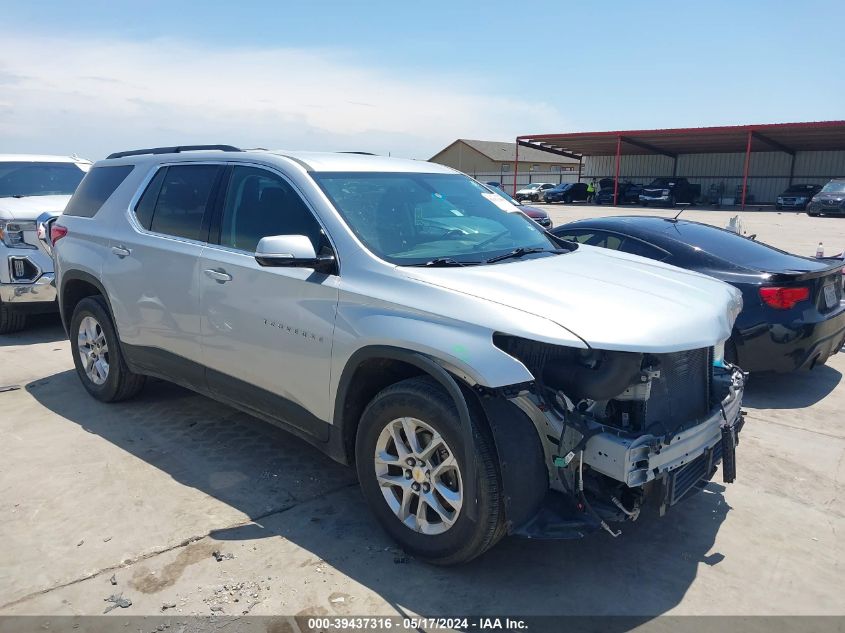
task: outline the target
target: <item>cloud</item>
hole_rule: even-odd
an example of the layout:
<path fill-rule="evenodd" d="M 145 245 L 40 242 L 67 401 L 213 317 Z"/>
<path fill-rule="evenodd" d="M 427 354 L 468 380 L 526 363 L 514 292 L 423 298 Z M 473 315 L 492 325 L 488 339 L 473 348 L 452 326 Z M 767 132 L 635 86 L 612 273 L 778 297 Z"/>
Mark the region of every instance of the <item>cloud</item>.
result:
<path fill-rule="evenodd" d="M 565 127 L 563 117 L 554 107 L 538 99 L 511 91 L 497 77 L 425 72 L 400 73 L 383 64 L 360 60 L 350 51 L 322 49 L 204 47 L 170 40 L 136 41 L 45 38 L 6 36 L 0 42 L 0 73 L 4 111 L 0 123 L 0 144 L 3 151 L 77 153 L 97 158 L 111 151 L 134 147 L 196 143 L 230 143 L 245 146 L 323 150 L 358 150 L 426 158 L 458 137 L 507 140 L 520 133 Z"/>

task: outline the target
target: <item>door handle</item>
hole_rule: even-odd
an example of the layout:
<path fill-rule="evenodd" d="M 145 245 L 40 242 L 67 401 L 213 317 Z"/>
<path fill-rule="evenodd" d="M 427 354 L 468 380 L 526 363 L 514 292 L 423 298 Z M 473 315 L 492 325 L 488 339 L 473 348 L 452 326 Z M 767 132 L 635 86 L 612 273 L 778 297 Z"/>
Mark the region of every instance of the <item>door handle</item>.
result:
<path fill-rule="evenodd" d="M 115 246 L 111 248 L 112 253 L 120 258 L 125 258 L 131 254 L 131 250 L 121 245 Z"/>
<path fill-rule="evenodd" d="M 205 269 L 204 271 L 205 275 L 216 281 L 220 283 L 225 283 L 232 280 L 232 276 L 224 271 L 220 270 L 210 269 Z"/>

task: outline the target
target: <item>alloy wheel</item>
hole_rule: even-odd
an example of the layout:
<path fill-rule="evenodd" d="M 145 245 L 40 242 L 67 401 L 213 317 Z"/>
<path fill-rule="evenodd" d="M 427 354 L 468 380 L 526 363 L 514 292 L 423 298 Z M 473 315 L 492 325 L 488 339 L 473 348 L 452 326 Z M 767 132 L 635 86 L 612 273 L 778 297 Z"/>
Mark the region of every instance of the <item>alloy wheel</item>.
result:
<path fill-rule="evenodd" d="M 445 532 L 453 526 L 459 515 L 463 501 L 463 491 L 461 474 L 454 452 L 436 430 L 424 422 L 415 418 L 405 417 L 392 420 L 384 427 L 376 443 L 374 459 L 375 473 L 384 499 L 397 518 L 410 529 L 424 534 L 435 535 Z"/>
<path fill-rule="evenodd" d="M 95 317 L 85 316 L 80 323 L 78 335 L 78 351 L 84 371 L 91 382 L 98 386 L 104 384 L 108 378 L 109 370 L 109 353 L 108 344 L 102 327 Z"/>

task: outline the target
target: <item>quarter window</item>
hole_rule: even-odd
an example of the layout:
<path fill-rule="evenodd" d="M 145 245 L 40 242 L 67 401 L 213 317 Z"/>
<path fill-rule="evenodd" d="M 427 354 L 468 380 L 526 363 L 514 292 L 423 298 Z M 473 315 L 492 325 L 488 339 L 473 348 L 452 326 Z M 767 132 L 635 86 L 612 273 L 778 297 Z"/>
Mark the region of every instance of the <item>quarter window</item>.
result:
<path fill-rule="evenodd" d="M 134 168 L 134 165 L 122 165 L 118 166 L 104 166 L 91 169 L 81 182 L 64 210 L 64 215 L 90 218 L 94 216 Z"/>
<path fill-rule="evenodd" d="M 236 166 L 233 171 L 225 200 L 220 230 L 220 245 L 253 253 L 262 237 L 279 235 L 306 235 L 310 240 L 319 254 L 323 241 L 321 227 L 297 192 L 281 177 L 261 168 Z"/>
<path fill-rule="evenodd" d="M 167 168 L 161 179 L 161 185 L 151 217 L 150 230 L 158 233 L 195 240 L 203 240 L 203 219 L 209 199 L 221 167 L 217 165 L 175 165 Z M 145 194 L 138 206 L 139 220 L 144 224 L 142 217 L 149 213 L 149 209 Z M 148 192 L 154 191 L 152 185 L 156 184 L 154 179 Z"/>
<path fill-rule="evenodd" d="M 139 222 L 145 229 L 149 230 L 151 225 L 153 215 L 158 197 L 167 168 L 163 168 L 158 170 L 154 178 L 149 184 L 144 192 L 135 209 L 136 216 Z"/>

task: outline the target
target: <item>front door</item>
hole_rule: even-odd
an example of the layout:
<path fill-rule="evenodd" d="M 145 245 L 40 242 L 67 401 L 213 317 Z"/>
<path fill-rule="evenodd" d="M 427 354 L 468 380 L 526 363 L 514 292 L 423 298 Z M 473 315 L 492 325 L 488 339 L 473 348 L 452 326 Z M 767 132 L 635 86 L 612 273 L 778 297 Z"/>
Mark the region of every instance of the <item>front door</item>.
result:
<path fill-rule="evenodd" d="M 318 253 L 329 245 L 320 225 L 298 191 L 282 176 L 263 167 L 235 166 L 232 171 L 217 223 L 201 256 L 200 279 L 201 324 L 204 362 L 207 367 L 207 381 L 211 389 L 252 409 L 282 420 L 316 437 L 326 440 L 331 412 L 329 389 L 332 341 L 338 298 L 338 276 L 304 268 L 262 267 L 254 258 L 255 247 L 262 237 L 277 235 L 307 235 Z"/>

